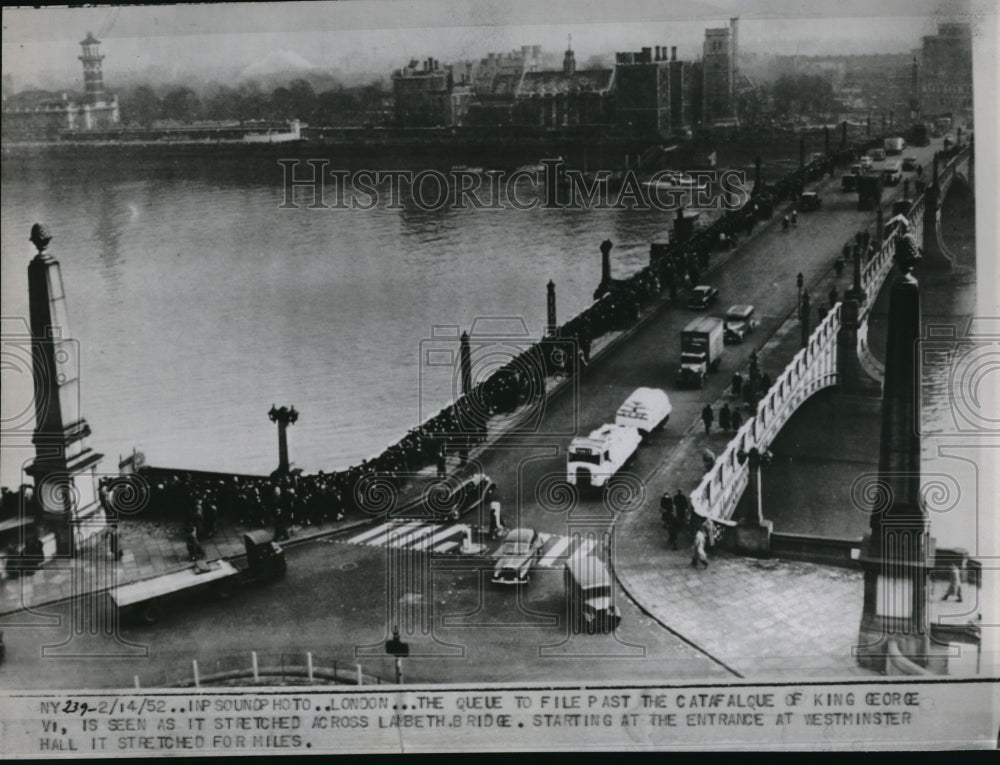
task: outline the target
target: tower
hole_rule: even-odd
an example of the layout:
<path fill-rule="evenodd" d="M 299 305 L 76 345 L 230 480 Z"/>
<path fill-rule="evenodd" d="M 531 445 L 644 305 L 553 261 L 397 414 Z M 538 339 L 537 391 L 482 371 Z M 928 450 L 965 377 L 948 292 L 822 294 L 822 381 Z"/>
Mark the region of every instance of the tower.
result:
<path fill-rule="evenodd" d="M 95 38 L 92 33 L 88 32 L 87 38 L 80 43 L 83 49 L 83 54 L 79 58 L 83 65 L 85 97 L 85 103 L 93 105 L 104 101 L 104 91 L 102 65 L 104 57 L 100 52 L 100 41 Z"/>
<path fill-rule="evenodd" d="M 919 433 L 919 386 L 917 358 L 921 328 L 920 290 L 916 279 L 908 272 L 914 263 L 915 247 L 902 237 L 897 243 L 897 265 L 904 274 L 891 287 L 878 473 L 879 504 L 871 510 L 870 531 L 865 537 L 860 560 L 864 573 L 864 601 L 856 658 L 866 668 L 885 672 L 890 655 L 896 652 L 925 667 L 929 664 L 928 562 L 933 556 L 933 544 L 921 495 L 921 439 Z"/>
<path fill-rule="evenodd" d="M 564 75 L 569 76 L 574 76 L 576 69 L 575 55 L 572 49 L 572 39 L 570 34 L 568 41 L 568 47 L 564 55 L 563 70 Z"/>
<path fill-rule="evenodd" d="M 47 250 L 51 237 L 42 224 L 34 224 L 30 239 L 38 251 L 28 267 L 29 305 L 31 331 L 36 425 L 33 440 L 37 457 L 25 471 L 33 478 L 42 524 L 55 532 L 59 553 L 75 554 L 87 539 L 105 528 L 105 518 L 97 496 L 97 467 L 103 455 L 96 453 L 85 444 L 91 430 L 80 411 L 79 352 L 69 335 L 68 318 L 59 262 Z"/>

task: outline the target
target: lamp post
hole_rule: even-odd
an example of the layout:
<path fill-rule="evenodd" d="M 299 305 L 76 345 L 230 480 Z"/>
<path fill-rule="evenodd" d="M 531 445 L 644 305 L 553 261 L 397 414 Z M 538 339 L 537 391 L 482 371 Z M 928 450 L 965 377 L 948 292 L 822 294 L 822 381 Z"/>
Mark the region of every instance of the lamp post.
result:
<path fill-rule="evenodd" d="M 804 281 L 804 276 L 800 271 L 797 275 L 796 280 L 798 293 L 797 294 L 797 306 L 801 306 L 802 292 Z"/>
<path fill-rule="evenodd" d="M 748 463 L 751 486 L 755 499 L 758 523 L 762 526 L 764 522 L 762 510 L 762 493 L 760 475 L 761 468 L 770 464 L 773 459 L 773 454 L 767 449 L 760 450 L 755 446 L 748 451 L 741 449 L 737 452 L 737 458 L 740 464 Z"/>
<path fill-rule="evenodd" d="M 278 408 L 273 403 L 268 415 L 270 420 L 278 424 L 279 454 L 279 465 L 274 474 L 283 476 L 289 472 L 290 465 L 288 457 L 287 434 L 287 426 L 296 422 L 299 415 L 294 406 Z"/>
<path fill-rule="evenodd" d="M 809 326 L 810 297 L 808 291 L 803 291 L 802 298 L 799 308 L 799 315 L 801 327 L 801 344 L 804 349 L 808 344 L 810 331 Z"/>

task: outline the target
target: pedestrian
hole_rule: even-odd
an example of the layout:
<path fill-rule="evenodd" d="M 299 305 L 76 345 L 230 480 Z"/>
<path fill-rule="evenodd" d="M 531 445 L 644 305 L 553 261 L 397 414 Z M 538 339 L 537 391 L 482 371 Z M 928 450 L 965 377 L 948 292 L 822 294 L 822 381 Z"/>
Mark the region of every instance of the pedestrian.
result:
<path fill-rule="evenodd" d="M 716 456 L 710 449 L 706 448 L 702 453 L 703 465 L 705 473 L 709 472 L 714 466 L 716 460 Z"/>
<path fill-rule="evenodd" d="M 742 418 L 739 411 L 739 407 L 734 407 L 731 414 L 731 427 L 734 432 L 738 431 L 742 424 Z"/>
<path fill-rule="evenodd" d="M 692 553 L 691 566 L 697 568 L 699 563 L 703 564 L 703 568 L 707 568 L 709 564 L 705 547 L 707 539 L 704 527 L 700 526 L 695 534 L 692 546 Z"/>
<path fill-rule="evenodd" d="M 706 404 L 701 413 L 701 418 L 704 424 L 706 436 L 710 433 L 711 426 L 714 420 L 714 414 L 710 405 Z"/>
<path fill-rule="evenodd" d="M 741 395 L 743 383 L 743 377 L 738 371 L 733 374 L 732 381 L 732 395 L 737 398 Z"/>
<path fill-rule="evenodd" d="M 720 429 L 724 432 L 729 432 L 731 425 L 731 412 L 728 403 L 724 403 L 720 410 L 718 420 Z"/>
<path fill-rule="evenodd" d="M 108 526 L 106 534 L 111 557 L 116 560 L 121 560 L 123 553 L 119 545 L 117 526 L 113 524 Z"/>
<path fill-rule="evenodd" d="M 446 472 L 446 456 L 444 443 L 442 443 L 438 451 L 436 469 L 437 467 L 437 478 L 441 479 L 445 478 Z"/>
<path fill-rule="evenodd" d="M 675 513 L 680 520 L 681 524 L 686 526 L 689 520 L 690 504 L 688 500 L 679 488 L 674 495 L 674 505 Z"/>
<path fill-rule="evenodd" d="M 186 535 L 186 544 L 189 557 L 192 561 L 203 559 L 205 555 L 204 551 L 198 539 L 197 525 L 193 522 L 189 522 L 187 526 Z"/>
<path fill-rule="evenodd" d="M 839 296 L 838 291 L 835 286 L 831 286 L 830 290 L 828 294 L 829 302 L 830 306 L 834 305 L 838 302 Z"/>
<path fill-rule="evenodd" d="M 949 586 L 942 600 L 947 600 L 951 595 L 955 595 L 957 603 L 962 601 L 961 573 L 957 564 L 953 563 L 950 565 L 949 578 Z"/>
<path fill-rule="evenodd" d="M 493 500 L 490 504 L 490 534 L 493 539 L 497 539 L 502 533 L 504 529 L 501 512 L 501 505 L 499 501 Z"/>

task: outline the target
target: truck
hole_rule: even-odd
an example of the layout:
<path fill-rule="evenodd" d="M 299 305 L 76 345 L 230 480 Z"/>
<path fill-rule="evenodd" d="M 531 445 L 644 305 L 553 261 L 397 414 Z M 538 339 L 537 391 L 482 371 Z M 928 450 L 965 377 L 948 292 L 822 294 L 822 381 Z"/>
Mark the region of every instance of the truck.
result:
<path fill-rule="evenodd" d="M 236 587 L 278 579 L 286 574 L 286 562 L 283 549 L 266 530 L 253 530 L 242 535 L 247 556 L 239 565 L 225 558 L 212 561 L 198 560 L 187 568 L 159 576 L 111 588 L 107 593 L 122 622 L 157 623 L 171 607 L 183 601 L 193 602 L 206 598 L 226 599 Z"/>
<path fill-rule="evenodd" d="M 906 145 L 905 141 L 902 137 L 896 136 L 894 137 L 889 137 L 884 139 L 883 146 L 886 155 L 901 155 Z"/>
<path fill-rule="evenodd" d="M 883 185 L 883 177 L 882 173 L 874 173 L 874 174 L 859 176 L 857 180 L 858 201 L 857 210 L 872 210 L 877 208 L 881 204 Z"/>
<path fill-rule="evenodd" d="M 643 437 L 654 430 L 666 424 L 672 410 L 672 406 L 667 395 L 663 390 L 645 387 L 640 387 L 633 392 L 617 410 L 615 420 L 616 425 L 636 428 Z"/>
<path fill-rule="evenodd" d="M 578 632 L 585 631 L 592 634 L 596 632 L 611 632 L 617 629 L 621 621 L 621 612 L 614 603 L 613 591 L 614 581 L 604 561 L 589 551 L 578 550 L 566 562 L 566 568 L 569 580 L 568 592 L 569 606 L 573 629 Z"/>
<path fill-rule="evenodd" d="M 582 487 L 602 487 L 631 459 L 641 441 L 641 436 L 637 428 L 611 424 L 605 424 L 585 437 L 576 437 L 571 441 L 567 455 L 567 483 Z"/>
<path fill-rule="evenodd" d="M 722 319 L 715 317 L 701 317 L 689 323 L 681 333 L 681 357 L 676 382 L 679 387 L 692 386 L 703 387 L 708 373 L 717 369 L 720 363 L 724 347 L 724 324 Z"/>

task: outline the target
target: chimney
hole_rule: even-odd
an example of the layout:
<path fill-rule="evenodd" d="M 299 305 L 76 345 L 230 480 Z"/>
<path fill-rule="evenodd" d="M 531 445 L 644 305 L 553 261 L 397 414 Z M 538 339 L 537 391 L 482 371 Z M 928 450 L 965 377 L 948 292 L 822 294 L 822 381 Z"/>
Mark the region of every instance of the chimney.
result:
<path fill-rule="evenodd" d="M 677 46 L 672 46 L 671 49 L 671 60 L 676 62 L 677 58 Z"/>
<path fill-rule="evenodd" d="M 652 51 L 651 47 L 642 47 L 642 63 L 651 63 L 652 59 Z"/>
<path fill-rule="evenodd" d="M 655 61 L 658 62 L 661 60 L 661 48 L 659 45 L 655 46 Z"/>

